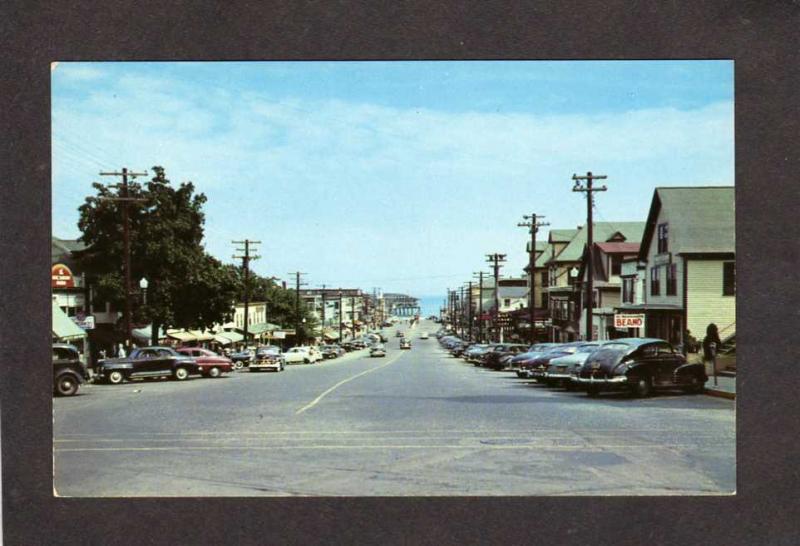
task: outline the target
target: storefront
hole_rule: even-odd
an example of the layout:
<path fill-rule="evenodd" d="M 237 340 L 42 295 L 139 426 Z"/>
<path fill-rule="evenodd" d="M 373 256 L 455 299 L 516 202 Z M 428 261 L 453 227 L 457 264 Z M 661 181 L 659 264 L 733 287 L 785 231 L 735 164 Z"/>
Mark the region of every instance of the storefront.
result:
<path fill-rule="evenodd" d="M 630 327 L 626 328 L 632 337 L 646 337 L 667 340 L 675 347 L 682 350 L 684 345 L 685 315 L 684 309 L 676 305 L 662 304 L 632 304 L 615 308 L 615 313 L 619 315 L 644 316 L 644 324 L 640 327 Z"/>

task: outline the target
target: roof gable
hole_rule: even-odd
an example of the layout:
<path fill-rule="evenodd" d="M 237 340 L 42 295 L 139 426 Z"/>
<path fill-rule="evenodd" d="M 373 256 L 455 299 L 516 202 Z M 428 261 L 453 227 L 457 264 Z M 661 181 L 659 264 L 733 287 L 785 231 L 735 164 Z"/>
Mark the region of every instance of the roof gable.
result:
<path fill-rule="evenodd" d="M 627 240 L 636 241 L 640 241 L 645 227 L 645 222 L 598 222 L 593 224 L 593 242 L 602 241 L 607 241 L 611 238 L 619 239 L 623 237 Z M 583 225 L 580 230 L 565 248 L 552 262 L 556 263 L 563 262 L 577 262 L 581 260 L 587 241 L 587 231 Z"/>

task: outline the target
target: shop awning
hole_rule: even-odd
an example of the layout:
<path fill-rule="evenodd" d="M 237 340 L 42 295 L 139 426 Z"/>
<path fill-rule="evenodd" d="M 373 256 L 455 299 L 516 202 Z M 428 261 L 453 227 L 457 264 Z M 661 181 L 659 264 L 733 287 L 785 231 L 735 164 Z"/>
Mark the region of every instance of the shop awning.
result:
<path fill-rule="evenodd" d="M 175 329 L 171 329 L 166 332 L 168 337 L 184 342 L 196 341 L 196 337 L 190 333 L 184 330 Z"/>
<path fill-rule="evenodd" d="M 244 336 L 235 331 L 223 331 L 216 334 L 222 336 L 235 343 L 243 340 Z"/>
<path fill-rule="evenodd" d="M 260 335 L 264 333 L 276 330 L 280 328 L 279 326 L 274 324 L 264 322 L 266 323 L 260 323 L 249 325 L 248 329 L 248 333 L 254 335 Z"/>
<path fill-rule="evenodd" d="M 213 340 L 222 345 L 228 345 L 232 343 L 232 340 L 229 338 L 220 334 L 214 334 L 213 336 Z"/>
<path fill-rule="evenodd" d="M 210 341 L 214 339 L 214 335 L 209 332 L 197 330 L 189 330 L 189 333 L 193 335 L 197 341 Z"/>
<path fill-rule="evenodd" d="M 66 340 L 82 338 L 87 336 L 86 332 L 75 324 L 64 311 L 60 308 L 56 302 L 52 302 L 52 334 L 54 338 Z"/>
<path fill-rule="evenodd" d="M 339 339 L 339 335 L 338 332 L 332 331 L 325 331 L 323 335 L 325 339 L 331 340 L 335 340 Z"/>
<path fill-rule="evenodd" d="M 148 344 L 149 345 L 151 341 L 152 337 L 152 324 L 141 328 L 132 329 L 131 333 L 133 338 L 137 341 Z M 161 340 L 167 338 L 167 333 L 163 328 L 159 328 L 158 335 L 158 339 Z"/>

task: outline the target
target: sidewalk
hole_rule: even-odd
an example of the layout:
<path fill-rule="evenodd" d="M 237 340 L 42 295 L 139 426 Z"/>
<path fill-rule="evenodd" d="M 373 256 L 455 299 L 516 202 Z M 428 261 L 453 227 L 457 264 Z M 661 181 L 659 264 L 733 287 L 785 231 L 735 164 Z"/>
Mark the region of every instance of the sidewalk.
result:
<path fill-rule="evenodd" d="M 717 385 L 714 384 L 714 378 L 710 376 L 705 385 L 706 394 L 712 396 L 716 396 L 731 399 L 735 399 L 736 395 L 736 377 L 725 376 L 717 375 Z"/>

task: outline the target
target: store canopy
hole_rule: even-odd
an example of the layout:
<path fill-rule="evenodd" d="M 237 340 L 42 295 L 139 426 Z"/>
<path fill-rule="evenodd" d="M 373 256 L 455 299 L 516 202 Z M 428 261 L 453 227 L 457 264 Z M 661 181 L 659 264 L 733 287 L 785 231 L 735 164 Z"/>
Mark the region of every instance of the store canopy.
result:
<path fill-rule="evenodd" d="M 152 325 L 148 325 L 142 328 L 132 329 L 131 333 L 133 338 L 137 341 L 149 344 L 152 338 Z M 158 339 L 161 340 L 167 337 L 167 333 L 163 328 L 159 328 L 158 335 Z"/>
<path fill-rule="evenodd" d="M 58 305 L 55 301 L 52 304 L 52 334 L 54 338 L 65 340 L 83 338 L 87 336 L 86 331 L 76 325 L 62 309 Z"/>
<path fill-rule="evenodd" d="M 193 335 L 197 341 L 210 341 L 214 339 L 214 335 L 210 332 L 197 330 L 189 330 L 189 333 Z"/>
<path fill-rule="evenodd" d="M 171 338 L 176 339 L 183 342 L 189 342 L 197 340 L 195 336 L 188 332 L 184 330 L 175 329 L 167 330 L 167 336 Z"/>
<path fill-rule="evenodd" d="M 232 343 L 232 340 L 220 334 L 214 334 L 213 337 L 213 341 L 214 341 L 222 345 L 228 345 Z"/>
<path fill-rule="evenodd" d="M 221 331 L 223 332 L 218 332 L 217 336 L 222 336 L 230 341 L 235 343 L 244 340 L 243 336 L 237 332 L 233 331 Z"/>
<path fill-rule="evenodd" d="M 339 335 L 338 332 L 331 331 L 327 331 L 325 332 L 324 333 L 324 338 L 330 340 L 335 340 L 339 339 Z"/>
<path fill-rule="evenodd" d="M 272 331 L 276 330 L 280 328 L 279 326 L 274 324 L 264 322 L 266 323 L 260 323 L 249 325 L 248 333 L 254 335 L 260 335 Z"/>

